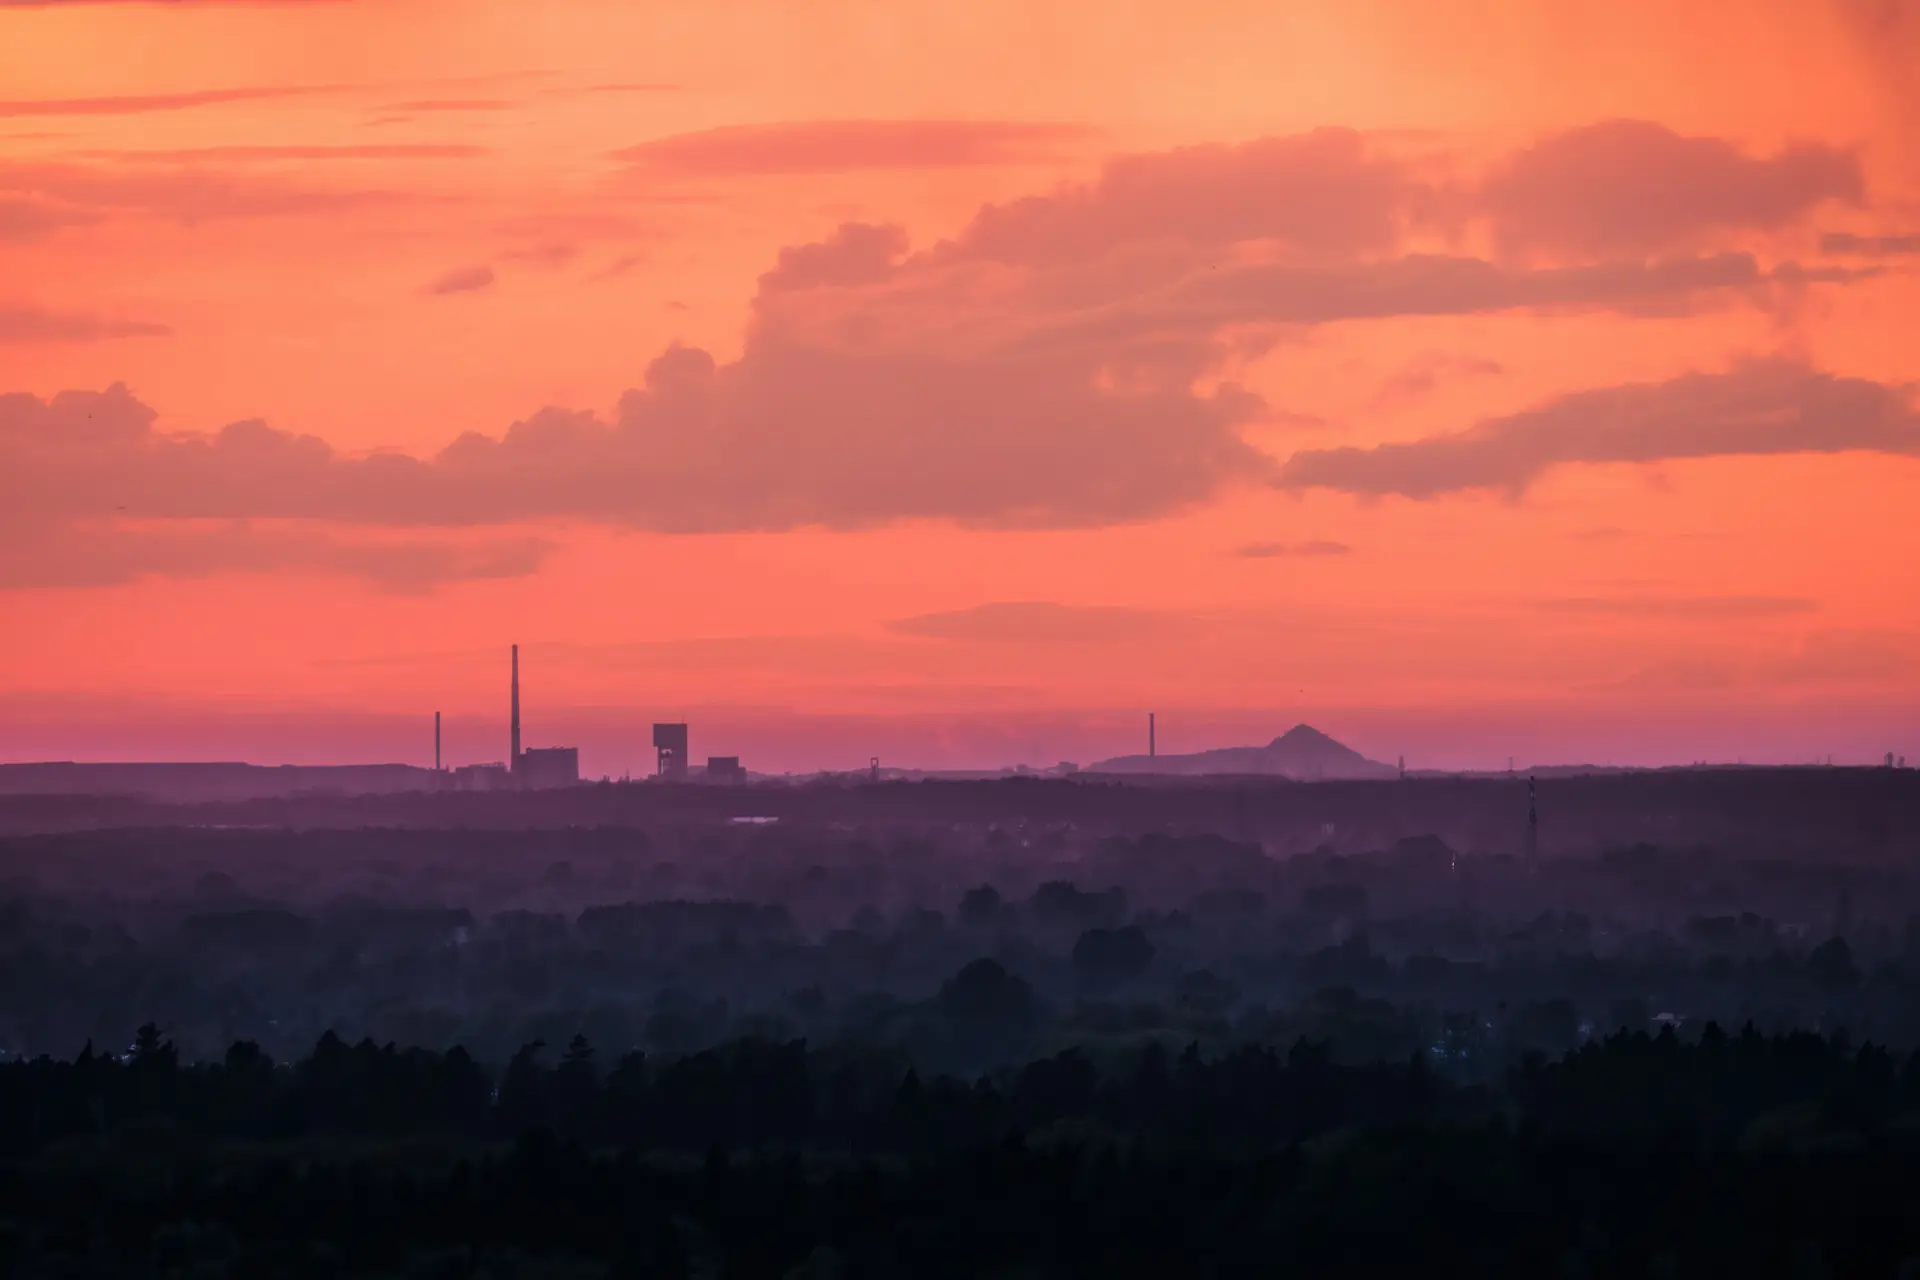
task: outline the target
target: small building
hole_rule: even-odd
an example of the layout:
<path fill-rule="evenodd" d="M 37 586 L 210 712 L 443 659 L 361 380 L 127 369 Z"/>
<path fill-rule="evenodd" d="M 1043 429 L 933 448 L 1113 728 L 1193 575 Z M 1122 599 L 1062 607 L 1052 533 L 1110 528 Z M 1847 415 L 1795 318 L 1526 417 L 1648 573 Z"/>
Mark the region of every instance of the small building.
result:
<path fill-rule="evenodd" d="M 708 758 L 705 774 L 708 781 L 734 783 L 745 783 L 746 773 L 738 756 L 717 756 Z"/>
<path fill-rule="evenodd" d="M 522 752 L 519 772 L 521 785 L 530 788 L 548 788 L 574 786 L 580 782 L 578 748 L 572 747 L 528 748 Z"/>

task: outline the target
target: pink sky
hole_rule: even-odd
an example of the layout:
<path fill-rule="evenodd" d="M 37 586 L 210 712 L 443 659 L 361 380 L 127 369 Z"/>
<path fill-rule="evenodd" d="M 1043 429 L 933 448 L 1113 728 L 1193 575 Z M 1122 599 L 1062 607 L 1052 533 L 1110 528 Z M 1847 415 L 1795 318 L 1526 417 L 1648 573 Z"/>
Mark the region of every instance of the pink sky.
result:
<path fill-rule="evenodd" d="M 1169 750 L 1266 739 L 1305 719 L 1375 756 L 1418 764 L 1920 757 L 1920 283 L 1920 12 L 1885 0 L 1096 2 L 320 0 L 0 3 L 0 758 L 428 759 L 436 708 L 456 761 L 504 755 L 505 646 L 522 644 L 529 742 L 579 741 L 590 773 L 643 768 L 648 720 L 692 716 L 696 753 L 742 753 L 755 768 L 1080 762 L 1138 748 L 1149 708 Z"/>

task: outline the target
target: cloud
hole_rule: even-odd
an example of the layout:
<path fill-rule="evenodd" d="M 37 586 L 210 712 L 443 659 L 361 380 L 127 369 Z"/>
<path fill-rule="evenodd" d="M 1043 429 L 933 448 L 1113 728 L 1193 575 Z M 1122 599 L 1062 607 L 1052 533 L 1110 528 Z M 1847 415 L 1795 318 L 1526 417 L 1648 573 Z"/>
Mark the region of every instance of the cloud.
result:
<path fill-rule="evenodd" d="M 1845 256 L 1881 257 L 1920 254 L 1920 234 L 1865 236 L 1848 233 L 1827 233 L 1821 239 L 1821 251 L 1827 255 Z"/>
<path fill-rule="evenodd" d="M 172 331 L 164 325 L 115 319 L 82 313 L 49 311 L 36 308 L 0 304 L 0 345 L 13 344 L 89 342 L 131 337 L 167 335 Z"/>
<path fill-rule="evenodd" d="M 485 290 L 495 283 L 496 277 L 493 268 L 483 265 L 452 269 L 426 285 L 426 292 L 435 295 L 445 295 Z"/>
<path fill-rule="evenodd" d="M 0 523 L 0 590 L 99 587 L 150 577 L 199 578 L 228 573 L 262 573 L 296 569 L 340 574 L 362 579 L 391 592 L 420 593 L 443 583 L 526 576 L 537 571 L 557 548 L 551 541 L 530 537 L 498 538 L 469 543 L 422 539 L 346 540 L 324 531 L 253 526 L 243 522 L 185 526 L 169 523 L 141 526 L 113 521 L 84 521 L 37 530 L 32 537 L 12 536 Z"/>
<path fill-rule="evenodd" d="M 90 97 L 0 100 L 0 117 L 29 117 L 136 114 L 297 97 L 336 92 L 338 86 L 267 86 L 201 90 L 171 93 Z"/>
<path fill-rule="evenodd" d="M 1607 312 L 1639 317 L 1684 316 L 1737 303 L 1778 311 L 1797 301 L 1809 284 L 1850 282 L 1854 274 L 1814 274 L 1792 262 L 1766 269 L 1749 253 L 1727 253 L 1710 256 L 1518 270 L 1474 258 L 1424 254 L 1377 260 L 1294 265 L 1266 264 L 1188 272 L 1171 281 L 1104 299 L 1084 298 L 1081 305 L 1035 321 L 1029 341 L 1119 351 L 1142 339 L 1184 338 L 1189 359 L 1212 355 L 1211 334 L 1233 325 L 1310 326 L 1349 321 L 1527 312 L 1544 315 Z"/>
<path fill-rule="evenodd" d="M 89 493 L 127 493 L 148 514 L 184 518 L 319 519 L 378 525 L 476 525 L 568 518 L 670 532 L 864 527 L 910 519 L 995 528 L 1098 527 L 1164 517 L 1205 503 L 1233 484 L 1274 482 L 1392 492 L 1523 486 L 1548 465 L 1587 458 L 1695 456 L 1688 449 L 1779 451 L 1766 415 L 1792 411 L 1807 379 L 1755 384 L 1751 371 L 1724 383 L 1747 387 L 1746 417 L 1716 434 L 1687 404 L 1660 411 L 1658 394 L 1617 388 L 1597 406 L 1577 398 L 1443 442 L 1298 454 L 1285 467 L 1243 437 L 1270 408 L 1220 373 L 1288 328 L 1385 317 L 1606 311 L 1666 316 L 1731 304 L 1772 306 L 1818 282 L 1853 278 L 1848 268 L 1807 269 L 1736 253 L 1537 266 L 1404 251 L 1404 238 L 1432 193 L 1412 172 L 1358 133 L 1328 132 L 1113 160 L 1095 180 L 984 209 L 953 238 L 916 251 L 899 228 L 850 223 L 816 243 L 787 246 L 760 280 L 738 355 L 726 360 L 683 345 L 661 351 L 609 415 L 549 406 L 493 435 L 471 430 L 435 455 L 344 456 L 322 441 L 243 421 L 207 437 L 168 434 L 126 389 L 13 401 L 0 444 L 23 501 L 71 514 L 97 513 Z M 99 199 L 158 198 L 117 184 L 97 190 L 59 170 L 38 185 Z M 436 282 L 442 292 L 487 287 L 493 268 L 470 265 Z M 542 224 L 527 226 L 522 248 L 588 238 Z M 124 424 L 106 437 L 75 421 L 84 409 Z M 1622 405 L 1650 421 L 1620 424 Z M 1393 449 L 1413 450 L 1403 475 Z"/>
<path fill-rule="evenodd" d="M 1920 423 L 1911 388 L 1828 374 L 1788 360 L 1753 360 L 1724 373 L 1694 373 L 1659 383 L 1632 384 L 1574 393 L 1525 412 L 1487 420 L 1461 433 L 1374 447 L 1300 451 L 1281 467 L 1279 484 L 1292 489 L 1324 488 L 1371 496 L 1396 494 L 1421 500 L 1475 488 L 1520 494 L 1553 468 L 1576 463 L 1643 463 L 1715 457 L 1860 452 L 1913 456 L 1920 453 Z"/>
<path fill-rule="evenodd" d="M 1246 544 L 1235 549 L 1232 554 L 1236 557 L 1254 559 L 1287 558 L 1319 558 L 1344 556 L 1350 554 L 1352 549 L 1348 544 L 1318 539 L 1297 543 L 1270 542 Z"/>
<path fill-rule="evenodd" d="M 1384 137 L 1336 127 L 1230 145 L 1198 146 L 1113 158 L 1095 180 L 984 208 L 944 247 L 941 260 L 1050 266 L 1095 262 L 1123 252 L 1149 267 L 1227 272 L 1249 265 L 1293 267 L 1308 253 L 1316 266 L 1339 266 L 1339 259 L 1404 251 L 1415 232 L 1457 233 L 1466 221 L 1483 220 L 1508 251 L 1549 251 L 1564 265 L 1603 266 L 1594 259 L 1640 260 L 1702 252 L 1709 261 L 1728 256 L 1712 237 L 1788 226 L 1827 202 L 1861 204 L 1865 188 L 1858 159 L 1849 152 L 1809 144 L 1754 158 L 1724 139 L 1684 137 L 1649 121 L 1613 121 L 1552 135 L 1497 162 L 1476 186 L 1435 172 L 1431 164 L 1399 154 Z"/>
<path fill-rule="evenodd" d="M 1549 137 L 1498 164 L 1478 191 L 1478 207 L 1491 220 L 1497 239 L 1508 250 L 1603 255 L 1666 252 L 1727 231 L 1774 230 L 1791 224 L 1827 202 L 1861 205 L 1865 195 L 1860 161 L 1851 153 L 1814 143 L 1789 147 L 1770 157 L 1751 157 L 1723 139 L 1681 136 L 1662 126 L 1644 121 L 1612 120 Z"/>
<path fill-rule="evenodd" d="M 229 163 L 270 163 L 288 161 L 439 160 L 478 158 L 490 154 L 487 147 L 463 144 L 424 143 L 416 144 L 393 144 L 229 145 L 188 148 L 133 150 L 90 150 L 79 153 L 87 158 L 112 160 L 123 163 L 175 164 L 212 162 Z"/>
<path fill-rule="evenodd" d="M 1238 145 L 1210 145 L 1119 157 L 1107 163 L 1096 182 L 1065 187 L 1053 193 L 985 206 L 946 249 L 947 258 L 1012 263 L 1064 263 L 1100 257 L 1124 246 L 1161 243 L 1208 251 L 1249 241 L 1274 241 L 1301 248 L 1343 253 L 1387 249 L 1398 243 L 1412 213 L 1426 206 L 1432 193 L 1405 164 L 1383 154 L 1358 131 L 1325 128 L 1308 134 L 1263 139 Z"/>
<path fill-rule="evenodd" d="M 881 170 L 926 169 L 1050 162 L 1059 159 L 1064 149 L 1087 140 L 1094 132 L 1083 126 L 1041 123 L 934 120 L 843 120 L 729 126 L 660 138 L 613 152 L 613 157 L 648 173 L 687 176 L 797 175 Z"/>
<path fill-rule="evenodd" d="M 940 640 L 1024 643 L 1042 642 L 1079 643 L 1162 636 L 1171 628 L 1180 630 L 1183 619 L 1161 611 L 1105 606 L 1073 606 L 1049 602 L 1009 602 L 987 604 L 955 611 L 931 613 L 894 621 L 888 628 L 900 634 Z"/>
<path fill-rule="evenodd" d="M 1802 615 L 1815 612 L 1819 606 L 1815 601 L 1797 597 L 1761 596 L 1673 596 L 1629 595 L 1600 597 L 1555 597 L 1528 602 L 1531 607 L 1550 612 L 1621 616 L 1680 621 L 1721 621 Z"/>
<path fill-rule="evenodd" d="M 877 284 L 886 280 L 909 246 L 906 233 L 899 227 L 844 223 L 827 241 L 783 248 L 779 253 L 775 268 L 758 279 L 761 296 L 782 291 Z"/>
<path fill-rule="evenodd" d="M 1200 396 L 1186 389 L 1121 394 L 1043 363 L 807 348 L 757 334 L 743 359 L 723 366 L 701 349 L 672 347 L 649 366 L 642 387 L 625 394 L 611 422 L 577 412 L 547 409 L 495 438 L 468 433 L 430 459 L 389 453 L 349 459 L 318 439 L 280 433 L 259 422 L 234 423 L 213 436 L 171 436 L 153 430 L 155 414 L 124 389 L 0 398 L 0 474 L 28 508 L 58 502 L 94 512 L 110 493 L 145 515 L 222 518 L 314 518 L 389 524 L 482 524 L 548 517 L 580 518 L 672 531 L 866 526 L 904 518 L 943 518 L 974 525 L 1040 527 L 1110 523 L 1154 516 L 1209 497 L 1227 478 L 1263 474 L 1266 463 L 1233 429 L 1248 410 L 1237 392 Z"/>

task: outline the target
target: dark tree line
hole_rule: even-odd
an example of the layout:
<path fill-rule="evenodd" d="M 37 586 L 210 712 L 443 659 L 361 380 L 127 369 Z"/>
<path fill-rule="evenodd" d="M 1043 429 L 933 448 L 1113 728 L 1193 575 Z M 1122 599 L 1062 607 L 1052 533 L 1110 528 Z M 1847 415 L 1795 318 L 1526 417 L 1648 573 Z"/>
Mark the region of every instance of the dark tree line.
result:
<path fill-rule="evenodd" d="M 633 1051 L 604 1066 L 583 1036 L 556 1055 L 536 1041 L 494 1074 L 458 1047 L 442 1052 L 343 1042 L 329 1032 L 306 1059 L 274 1065 L 252 1043 L 237 1043 L 220 1062 L 184 1065 L 151 1024 L 124 1056 L 83 1051 L 74 1061 L 41 1060 L 0 1065 L 0 1129 L 6 1157 L 22 1158 L 74 1141 L 160 1140 L 168 1135 L 220 1142 L 290 1144 L 317 1139 L 442 1139 L 491 1144 L 542 1131 L 595 1147 L 703 1153 L 712 1149 L 914 1154 L 972 1149 L 1069 1123 L 1176 1146 L 1247 1153 L 1273 1149 L 1335 1128 L 1412 1122 L 1477 1113 L 1478 1094 L 1442 1086 L 1419 1058 L 1407 1064 L 1337 1066 L 1322 1045 L 1299 1042 L 1288 1053 L 1253 1045 L 1209 1062 L 1193 1046 L 1173 1055 L 1155 1043 L 1107 1071 L 1076 1049 L 976 1080 L 920 1073 L 883 1053 L 814 1052 L 803 1042 L 747 1040 L 661 1061 Z"/>
<path fill-rule="evenodd" d="M 1553 1060 L 1531 1054 L 1496 1092 L 1449 1083 L 1419 1055 L 1403 1063 L 1340 1064 L 1320 1044 L 1301 1040 L 1286 1052 L 1255 1044 L 1209 1059 L 1192 1046 L 1175 1053 L 1158 1043 L 1098 1060 L 1078 1048 L 972 1079 L 920 1073 L 891 1054 L 746 1039 L 696 1053 L 656 1058 L 637 1050 L 607 1061 L 580 1035 L 557 1053 L 535 1041 L 494 1071 L 457 1047 L 444 1051 L 344 1042 L 330 1032 L 300 1061 L 276 1065 L 249 1042 L 235 1043 L 220 1062 L 184 1064 L 158 1028 L 148 1024 L 128 1052 L 0 1063 L 0 1141 L 6 1158 L 26 1158 L 63 1142 L 179 1135 L 220 1142 L 289 1144 L 319 1138 L 431 1138 L 495 1144 L 540 1131 L 595 1147 L 701 1153 L 715 1148 L 915 1154 L 975 1148 L 1069 1124 L 1157 1147 L 1252 1156 L 1337 1131 L 1504 1117 L 1548 1135 L 1606 1142 L 1670 1141 L 1693 1147 L 1733 1146 L 1839 1132 L 1863 1140 L 1920 1131 L 1920 1057 L 1806 1032 L 1767 1037 L 1749 1025 L 1734 1035 L 1710 1024 L 1698 1037 L 1622 1032 Z"/>
<path fill-rule="evenodd" d="M 919 1074 L 893 1059 L 749 1040 L 660 1062 L 634 1053 L 605 1064 L 583 1038 L 555 1052 L 531 1044 L 496 1072 L 465 1054 L 323 1040 L 307 1058 L 281 1065 L 240 1043 L 219 1062 L 187 1064 L 151 1025 L 128 1053 L 0 1065 L 0 1275 L 1166 1276 L 1474 1274 L 1528 1276 L 1913 1276 L 1920 1251 L 1920 1059 L 1821 1035 L 1622 1033 L 1555 1060 L 1529 1058 L 1498 1091 L 1451 1086 L 1419 1061 L 1343 1066 L 1306 1041 L 1285 1053 L 1255 1046 L 1216 1057 L 1149 1046 L 1123 1059 L 1067 1052 L 973 1080 Z"/>

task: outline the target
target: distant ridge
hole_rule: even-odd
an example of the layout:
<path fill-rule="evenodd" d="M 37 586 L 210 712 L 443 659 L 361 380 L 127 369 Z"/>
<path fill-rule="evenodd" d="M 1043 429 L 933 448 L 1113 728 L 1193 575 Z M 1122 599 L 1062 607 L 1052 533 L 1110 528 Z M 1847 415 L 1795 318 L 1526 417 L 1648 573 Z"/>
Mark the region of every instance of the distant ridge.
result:
<path fill-rule="evenodd" d="M 1299 724 L 1265 746 L 1220 748 L 1186 755 L 1130 755 L 1102 761 L 1090 766 L 1088 772 L 1185 776 L 1206 775 L 1248 775 L 1279 776 L 1302 781 L 1389 778 L 1397 775 L 1397 768 L 1371 760 L 1309 725 Z"/>

